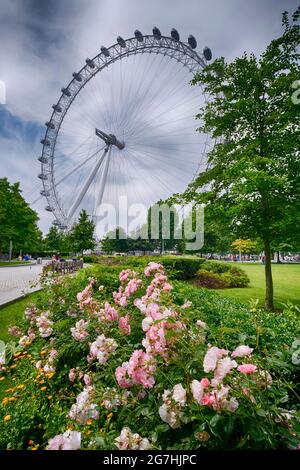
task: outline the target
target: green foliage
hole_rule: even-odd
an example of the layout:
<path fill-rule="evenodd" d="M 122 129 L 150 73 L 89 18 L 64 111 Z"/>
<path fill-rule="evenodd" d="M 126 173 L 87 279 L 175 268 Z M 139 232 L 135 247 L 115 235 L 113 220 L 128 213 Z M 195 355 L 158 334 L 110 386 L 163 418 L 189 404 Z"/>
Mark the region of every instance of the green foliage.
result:
<path fill-rule="evenodd" d="M 13 252 L 18 253 L 21 249 L 23 252 L 33 252 L 41 248 L 41 233 L 37 225 L 39 219 L 37 214 L 34 210 L 30 208 L 28 204 L 22 196 L 19 183 L 10 184 L 7 178 L 0 178 L 0 185 L 0 251 L 8 252 L 10 240 L 13 240 Z"/>
<path fill-rule="evenodd" d="M 44 249 L 47 251 L 58 252 L 62 253 L 67 251 L 69 247 L 69 240 L 68 236 L 61 231 L 59 231 L 57 227 L 54 225 L 52 225 L 49 230 L 43 241 Z"/>
<path fill-rule="evenodd" d="M 217 289 L 217 288 L 234 287 L 246 287 L 250 281 L 247 275 L 243 269 L 228 263 L 215 261 L 206 261 L 202 264 L 201 269 L 197 272 L 197 285 L 205 287 Z"/>
<path fill-rule="evenodd" d="M 206 260 L 199 258 L 194 258 L 182 256 L 156 256 L 155 261 L 163 264 L 169 276 L 173 279 L 184 280 L 193 279 L 200 267 L 204 262 Z M 101 264 L 131 267 L 140 267 L 141 269 L 146 266 L 149 262 L 153 260 L 153 257 L 147 256 L 138 257 L 138 256 L 107 257 L 99 256 L 95 256 L 93 257 L 85 257 L 86 262 L 97 262 Z"/>
<path fill-rule="evenodd" d="M 71 230 L 68 236 L 71 249 L 76 252 L 81 253 L 85 250 L 92 249 L 95 247 L 95 243 L 94 234 L 95 226 L 94 222 L 90 220 L 88 215 L 84 209 L 80 213 L 78 221 L 74 225 Z"/>
<path fill-rule="evenodd" d="M 200 269 L 197 273 L 197 278 L 195 282 L 195 285 L 211 289 L 221 289 L 227 287 L 228 287 L 228 285 L 221 275 L 205 269 Z"/>

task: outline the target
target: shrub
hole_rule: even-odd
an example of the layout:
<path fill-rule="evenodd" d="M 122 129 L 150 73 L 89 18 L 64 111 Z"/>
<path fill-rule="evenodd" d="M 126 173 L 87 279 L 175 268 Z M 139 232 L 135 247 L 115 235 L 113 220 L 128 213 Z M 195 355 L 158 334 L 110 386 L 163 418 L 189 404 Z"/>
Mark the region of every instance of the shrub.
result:
<path fill-rule="evenodd" d="M 211 289 L 219 289 L 223 288 L 228 287 L 228 285 L 221 275 L 209 271 L 204 269 L 200 269 L 197 273 L 197 280 L 195 284 L 201 287 L 203 287 Z"/>
<path fill-rule="evenodd" d="M 224 262 L 210 261 L 205 261 L 202 265 L 201 270 L 197 274 L 197 284 L 202 286 L 211 288 L 240 287 L 245 287 L 249 284 L 250 280 L 246 273 L 240 268 Z M 210 275 L 206 274 L 210 272 Z M 215 283 L 212 281 L 215 279 Z"/>
<path fill-rule="evenodd" d="M 216 261 L 212 260 L 206 260 L 203 264 L 203 268 L 211 272 L 219 274 L 225 273 L 231 269 L 231 265 L 229 263 Z"/>
<path fill-rule="evenodd" d="M 232 288 L 245 287 L 249 284 L 250 280 L 246 273 L 241 269 L 234 267 L 228 271 L 226 272 L 221 274 L 221 279 L 226 283 L 228 287 Z"/>
<path fill-rule="evenodd" d="M 148 265 L 142 275 L 127 269 L 118 276 L 116 266 L 100 266 L 79 272 L 76 277 L 50 277 L 44 282 L 48 285 L 39 296 L 35 306 L 26 309 L 26 330 L 16 344 L 7 344 L 0 352 L 1 384 L 9 382 L 0 409 L 0 449 L 62 448 L 77 449 L 122 449 L 135 448 L 177 449 L 296 448 L 299 442 L 299 405 L 294 385 L 289 381 L 299 370 L 299 365 L 290 362 L 298 345 L 292 340 L 300 326 L 291 308 L 283 315 L 275 315 L 253 307 L 248 309 L 205 289 L 197 289 L 175 280 L 172 288 L 158 263 Z"/>
<path fill-rule="evenodd" d="M 197 272 L 205 261 L 204 259 L 178 256 L 156 256 L 155 261 L 163 264 L 169 277 L 173 279 L 186 280 L 195 278 Z M 148 256 L 124 256 L 120 257 L 112 256 L 98 256 L 94 258 L 99 264 L 120 266 L 124 267 L 145 268 L 148 263 L 153 259 Z"/>

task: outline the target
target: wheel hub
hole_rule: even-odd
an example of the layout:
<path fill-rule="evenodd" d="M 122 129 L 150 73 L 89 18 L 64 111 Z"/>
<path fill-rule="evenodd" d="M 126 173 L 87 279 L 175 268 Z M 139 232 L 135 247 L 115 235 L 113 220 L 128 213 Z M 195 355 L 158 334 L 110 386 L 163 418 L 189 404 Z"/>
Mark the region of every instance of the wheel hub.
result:
<path fill-rule="evenodd" d="M 96 128 L 95 131 L 96 135 L 106 143 L 106 145 L 110 146 L 113 145 L 117 147 L 120 150 L 124 149 L 125 145 L 125 142 L 118 139 L 117 138 L 114 134 L 108 134 Z"/>

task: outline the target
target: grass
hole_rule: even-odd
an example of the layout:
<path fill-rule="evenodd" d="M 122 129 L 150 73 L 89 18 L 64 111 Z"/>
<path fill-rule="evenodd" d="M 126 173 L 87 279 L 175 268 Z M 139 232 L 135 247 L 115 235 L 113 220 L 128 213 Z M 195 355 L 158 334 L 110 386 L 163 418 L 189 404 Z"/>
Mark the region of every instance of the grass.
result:
<path fill-rule="evenodd" d="M 282 304 L 290 302 L 296 305 L 300 306 L 300 264 L 272 264 L 272 268 L 274 288 L 274 296 L 275 308 L 282 308 Z M 243 288 L 234 288 L 221 290 L 217 291 L 222 295 L 239 300 L 246 303 L 253 299 L 258 299 L 262 305 L 264 301 L 265 291 L 264 265 L 259 263 L 235 263 L 244 269 L 250 279 L 250 283 L 249 287 Z"/>
<path fill-rule="evenodd" d="M 23 315 L 24 310 L 29 303 L 35 301 L 36 297 L 37 299 L 38 292 L 27 295 L 24 299 L 15 301 L 15 302 L 3 307 L 0 307 L 0 340 L 7 342 L 15 340 L 8 334 L 7 330 L 10 325 L 18 324 Z M 0 402 L 6 394 L 5 390 L 10 387 L 14 385 L 14 383 L 10 377 L 6 377 L 3 381 L 0 382 Z"/>
<path fill-rule="evenodd" d="M 0 339 L 6 342 L 12 339 L 10 335 L 8 334 L 7 330 L 10 325 L 13 325 L 19 322 L 27 305 L 32 302 L 37 298 L 38 292 L 34 292 L 36 293 L 28 294 L 23 300 L 18 300 L 10 304 L 0 308 Z"/>
<path fill-rule="evenodd" d="M 31 264 L 32 262 L 32 260 L 28 261 L 23 261 L 14 260 L 10 261 L 0 261 L 0 267 L 3 266 L 9 266 L 20 265 L 24 265 Z"/>

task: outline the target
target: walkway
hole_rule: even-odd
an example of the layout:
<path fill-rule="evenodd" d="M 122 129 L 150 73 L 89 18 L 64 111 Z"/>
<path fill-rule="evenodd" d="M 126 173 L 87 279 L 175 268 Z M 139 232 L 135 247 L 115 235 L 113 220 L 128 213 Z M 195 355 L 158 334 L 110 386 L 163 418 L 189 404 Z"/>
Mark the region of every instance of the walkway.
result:
<path fill-rule="evenodd" d="M 4 267 L 0 267 L 0 306 L 16 299 L 30 292 L 35 292 L 33 291 L 39 290 L 40 286 L 37 284 L 39 276 L 42 270 L 42 265 L 33 265 L 31 266 L 20 266 Z"/>

